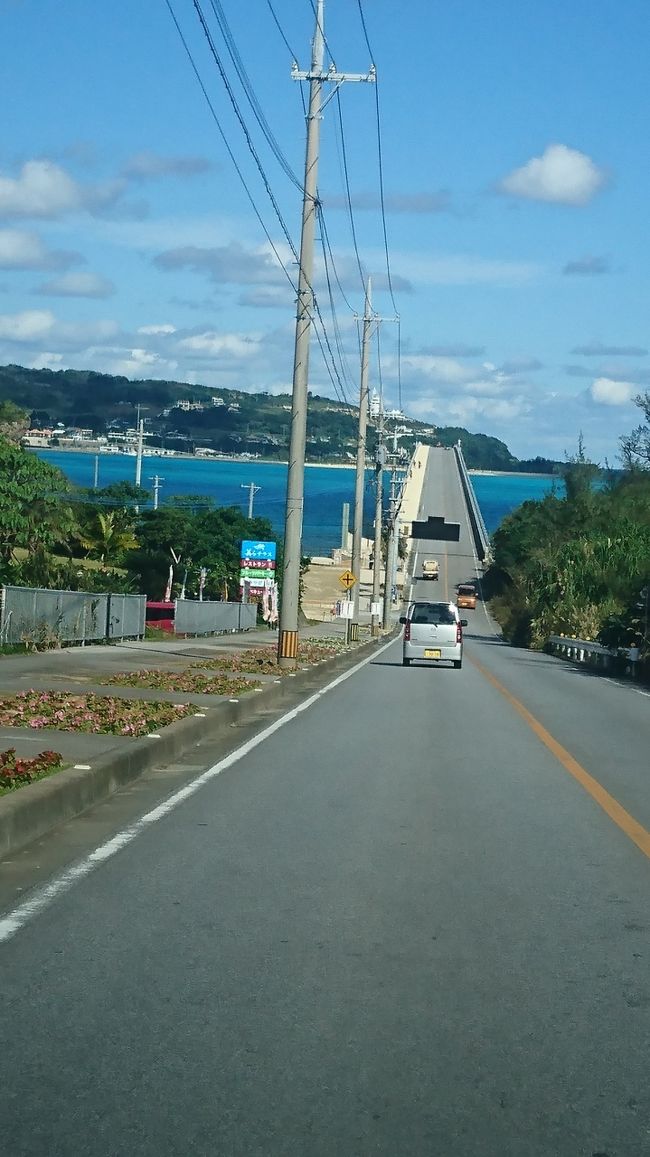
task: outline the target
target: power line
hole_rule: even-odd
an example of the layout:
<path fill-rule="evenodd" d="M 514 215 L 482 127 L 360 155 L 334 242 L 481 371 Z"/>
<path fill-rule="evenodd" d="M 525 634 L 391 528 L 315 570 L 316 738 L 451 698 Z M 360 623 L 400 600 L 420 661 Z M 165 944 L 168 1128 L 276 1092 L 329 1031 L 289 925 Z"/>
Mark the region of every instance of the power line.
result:
<path fill-rule="evenodd" d="M 293 61 L 297 61 L 297 54 L 294 53 L 289 43 L 277 16 L 272 3 L 271 0 L 267 0 L 267 4 L 274 22 L 283 41 L 290 54 Z"/>
<path fill-rule="evenodd" d="M 229 81 L 206 20 L 199 0 L 193 0 L 194 7 L 197 14 L 214 60 L 216 64 L 246 141 L 247 146 L 255 162 L 285 238 L 296 260 L 300 260 L 276 199 L 248 129 Z"/>
<path fill-rule="evenodd" d="M 402 403 L 401 365 L 401 326 L 393 288 L 387 229 L 385 203 L 384 175 L 382 136 L 378 77 L 375 86 L 375 103 L 380 199 L 382 226 L 387 276 L 388 285 L 392 306 L 397 317 L 398 327 L 398 396 L 400 410 Z M 370 42 L 363 7 L 362 0 L 356 0 L 367 49 L 374 64 L 374 56 Z"/>
<path fill-rule="evenodd" d="M 245 67 L 233 36 L 220 0 L 209 0 L 231 60 L 254 116 L 268 144 L 282 169 L 298 190 L 302 193 L 303 189 L 302 183 L 293 170 L 270 127 L 256 94 Z"/>
<path fill-rule="evenodd" d="M 345 303 L 351 314 L 355 312 L 343 289 L 334 260 L 333 253 L 326 224 L 322 203 L 319 202 L 319 218 L 321 229 L 321 234 L 325 241 L 334 273 L 335 279 L 340 293 Z"/>
<path fill-rule="evenodd" d="M 243 187 L 257 220 L 261 227 L 281 268 L 293 290 L 297 293 L 297 287 L 285 265 L 256 204 L 245 177 L 234 155 L 213 104 L 201 77 L 193 55 L 177 19 L 170 0 L 164 0 L 185 50 L 198 83 L 208 106 L 225 148 Z"/>
<path fill-rule="evenodd" d="M 343 125 L 342 109 L 339 89 L 336 93 L 337 101 L 342 160 L 347 207 L 354 249 L 363 290 L 365 291 L 365 276 L 361 261 L 357 240 L 350 188 L 346 146 Z"/>

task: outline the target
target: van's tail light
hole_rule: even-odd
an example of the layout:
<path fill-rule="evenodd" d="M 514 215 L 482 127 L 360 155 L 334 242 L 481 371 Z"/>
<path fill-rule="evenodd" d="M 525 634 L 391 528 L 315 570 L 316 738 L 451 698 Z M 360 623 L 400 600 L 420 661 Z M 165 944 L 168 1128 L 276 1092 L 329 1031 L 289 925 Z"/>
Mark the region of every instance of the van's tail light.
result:
<path fill-rule="evenodd" d="M 462 640 L 462 628 L 459 622 L 456 625 L 456 642 L 461 644 Z"/>
<path fill-rule="evenodd" d="M 409 642 L 411 635 L 411 627 L 410 620 L 407 620 L 404 626 L 404 640 Z"/>

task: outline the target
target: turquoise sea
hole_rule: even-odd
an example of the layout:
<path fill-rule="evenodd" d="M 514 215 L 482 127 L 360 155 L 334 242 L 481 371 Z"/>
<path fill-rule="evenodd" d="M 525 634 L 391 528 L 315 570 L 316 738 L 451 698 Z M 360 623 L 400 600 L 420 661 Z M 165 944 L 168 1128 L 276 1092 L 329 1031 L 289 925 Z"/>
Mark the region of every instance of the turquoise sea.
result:
<path fill-rule="evenodd" d="M 219 505 L 239 505 L 246 510 L 248 501 L 247 486 L 252 482 L 261 488 L 254 497 L 254 513 L 269 519 L 278 533 L 282 533 L 287 471 L 284 464 L 150 456 L 142 460 L 142 486 L 151 490 L 154 474 L 161 478 L 160 499 L 161 506 L 171 495 L 209 495 Z M 318 555 L 328 554 L 332 548 L 340 544 L 343 503 L 354 504 L 354 467 L 306 467 L 305 478 L 304 549 L 307 554 Z M 555 480 L 549 477 L 518 475 L 473 475 L 472 480 L 488 531 L 492 533 L 506 514 L 527 499 L 540 498 L 550 491 Z M 96 455 L 77 452 L 38 450 L 40 457 L 61 469 L 75 486 L 93 487 Z M 98 486 L 104 487 L 114 482 L 135 480 L 135 457 L 126 455 L 100 455 L 98 462 Z M 373 515 L 369 473 L 367 495 L 367 522 L 369 526 Z"/>

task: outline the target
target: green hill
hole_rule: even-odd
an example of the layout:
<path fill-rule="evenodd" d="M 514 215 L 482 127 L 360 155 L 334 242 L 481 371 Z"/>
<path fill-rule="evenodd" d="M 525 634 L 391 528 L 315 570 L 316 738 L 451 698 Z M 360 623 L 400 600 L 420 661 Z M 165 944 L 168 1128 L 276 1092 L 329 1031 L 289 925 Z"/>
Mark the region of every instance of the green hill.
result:
<path fill-rule="evenodd" d="M 94 435 L 122 432 L 135 426 L 138 406 L 145 423 L 148 445 L 193 452 L 198 446 L 229 454 L 257 454 L 266 459 L 287 459 L 291 412 L 291 396 L 192 386 L 175 381 L 137 380 L 90 371 L 34 369 L 11 365 L 0 367 L 0 401 L 11 401 L 31 413 L 32 428 L 63 426 L 93 430 Z M 357 409 L 331 399 L 310 394 L 307 431 L 307 461 L 335 462 L 350 461 L 356 453 Z M 460 440 L 469 468 L 506 471 L 524 469 L 546 472 L 555 465 L 542 458 L 521 464 L 501 440 L 482 434 L 473 434 L 460 427 L 439 427 L 431 434 L 431 425 L 407 418 L 414 437 L 400 439 L 407 450 L 416 440 L 449 446 Z M 369 449 L 374 448 L 375 430 L 369 429 Z"/>

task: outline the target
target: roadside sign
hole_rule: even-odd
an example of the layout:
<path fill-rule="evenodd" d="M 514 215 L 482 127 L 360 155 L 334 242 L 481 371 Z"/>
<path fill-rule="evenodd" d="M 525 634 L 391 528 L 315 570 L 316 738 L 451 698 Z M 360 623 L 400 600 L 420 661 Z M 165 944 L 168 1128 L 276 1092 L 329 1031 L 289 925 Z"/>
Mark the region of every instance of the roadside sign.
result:
<path fill-rule="evenodd" d="M 344 588 L 349 590 L 356 582 L 356 578 L 351 571 L 348 570 L 339 576 L 339 582 Z"/>

